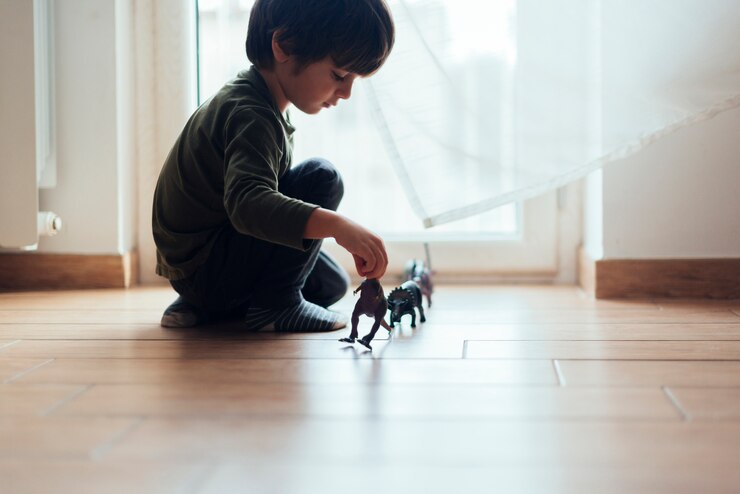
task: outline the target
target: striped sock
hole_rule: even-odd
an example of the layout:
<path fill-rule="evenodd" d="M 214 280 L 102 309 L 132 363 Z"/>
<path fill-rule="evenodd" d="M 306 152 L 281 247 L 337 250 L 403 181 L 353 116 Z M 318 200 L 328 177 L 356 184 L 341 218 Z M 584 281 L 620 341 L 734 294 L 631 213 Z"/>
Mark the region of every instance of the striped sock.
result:
<path fill-rule="evenodd" d="M 245 316 L 245 322 L 248 328 L 255 331 L 303 332 L 331 331 L 345 327 L 347 323 L 346 318 L 340 314 L 323 308 L 307 301 L 303 300 L 299 304 L 286 308 L 279 309 L 263 308 L 249 308 Z"/>

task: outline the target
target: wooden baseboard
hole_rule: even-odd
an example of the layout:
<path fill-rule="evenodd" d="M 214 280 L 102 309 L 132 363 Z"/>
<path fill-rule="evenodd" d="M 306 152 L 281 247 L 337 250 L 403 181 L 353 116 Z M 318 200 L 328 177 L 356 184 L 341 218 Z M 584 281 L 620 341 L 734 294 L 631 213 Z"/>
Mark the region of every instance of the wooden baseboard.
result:
<path fill-rule="evenodd" d="M 598 299 L 637 298 L 682 298 L 705 299 L 740 299 L 740 259 L 733 258 L 721 259 L 651 259 L 638 260 L 624 259 L 592 260 L 581 248 L 579 254 L 579 284 L 589 293 Z"/>
<path fill-rule="evenodd" d="M 40 253 L 36 252 L 24 253 L 8 253 L 0 254 L 0 291 L 111 288 L 126 288 L 138 283 L 138 256 L 135 250 L 121 255 L 81 255 Z"/>

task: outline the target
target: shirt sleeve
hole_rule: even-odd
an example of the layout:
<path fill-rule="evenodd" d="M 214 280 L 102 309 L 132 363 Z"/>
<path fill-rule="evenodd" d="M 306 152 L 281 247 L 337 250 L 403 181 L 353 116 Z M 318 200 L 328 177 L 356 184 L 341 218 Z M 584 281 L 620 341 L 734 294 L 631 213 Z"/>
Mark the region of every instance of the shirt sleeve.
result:
<path fill-rule="evenodd" d="M 318 206 L 285 196 L 278 191 L 280 164 L 285 152 L 290 152 L 278 122 L 271 122 L 269 117 L 260 115 L 259 110 L 238 110 L 228 121 L 225 128 L 225 148 L 224 207 L 232 224 L 237 231 L 271 242 L 302 250 L 307 248 L 308 242 L 303 239 L 306 224 L 310 215 Z"/>

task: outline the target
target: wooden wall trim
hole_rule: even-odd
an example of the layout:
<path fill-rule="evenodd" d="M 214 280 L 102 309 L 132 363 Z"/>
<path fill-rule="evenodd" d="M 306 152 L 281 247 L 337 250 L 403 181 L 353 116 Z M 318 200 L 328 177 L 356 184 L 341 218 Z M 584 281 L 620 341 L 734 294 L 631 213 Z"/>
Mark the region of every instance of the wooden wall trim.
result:
<path fill-rule="evenodd" d="M 119 255 L 87 255 L 40 253 L 36 252 L 24 253 L 0 253 L 0 291 L 111 288 L 126 288 L 138 283 L 138 256 L 136 250 Z"/>
<path fill-rule="evenodd" d="M 740 299 L 740 259 L 735 258 L 715 259 L 621 259 L 593 260 L 580 248 L 579 255 L 579 284 L 589 293 L 598 299 L 637 298 L 683 298 L 706 299 Z"/>

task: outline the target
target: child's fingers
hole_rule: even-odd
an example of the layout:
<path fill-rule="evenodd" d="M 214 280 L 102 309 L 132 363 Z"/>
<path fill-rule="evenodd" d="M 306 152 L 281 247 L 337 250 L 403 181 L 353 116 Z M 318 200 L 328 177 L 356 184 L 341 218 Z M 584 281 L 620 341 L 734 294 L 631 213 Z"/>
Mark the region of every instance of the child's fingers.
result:
<path fill-rule="evenodd" d="M 374 266 L 370 267 L 368 272 L 365 277 L 380 279 L 385 273 L 387 266 L 387 262 L 380 256 Z"/>
<path fill-rule="evenodd" d="M 371 252 L 364 257 L 364 276 L 372 278 L 372 274 L 375 270 L 378 263 L 375 257 L 374 253 Z"/>
<path fill-rule="evenodd" d="M 384 246 L 382 240 L 378 239 L 376 259 L 377 261 L 373 274 L 375 278 L 380 278 L 384 275 L 387 268 L 388 263 L 388 259 L 386 251 Z"/>
<path fill-rule="evenodd" d="M 358 255 L 353 254 L 353 256 L 358 274 L 363 277 L 373 277 L 369 276 L 373 271 L 375 267 L 375 263 L 374 259 L 370 261 Z"/>
<path fill-rule="evenodd" d="M 352 254 L 355 264 L 357 272 L 360 276 L 364 276 L 363 272 L 364 270 L 364 261 L 360 256 L 353 254 Z"/>
<path fill-rule="evenodd" d="M 380 279 L 385 274 L 386 266 L 385 262 L 378 262 L 366 275 L 366 277 Z"/>

